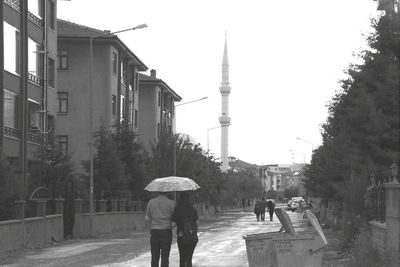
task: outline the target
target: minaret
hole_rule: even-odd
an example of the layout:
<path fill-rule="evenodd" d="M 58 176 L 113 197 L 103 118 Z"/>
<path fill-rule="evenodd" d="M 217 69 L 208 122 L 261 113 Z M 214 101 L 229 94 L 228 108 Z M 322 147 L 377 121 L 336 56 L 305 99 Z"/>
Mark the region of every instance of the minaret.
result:
<path fill-rule="evenodd" d="M 219 117 L 221 128 L 221 161 L 222 163 L 221 170 L 226 173 L 229 167 L 228 160 L 228 128 L 230 124 L 229 109 L 229 96 L 231 89 L 229 85 L 229 65 L 227 45 L 227 35 L 225 32 L 225 42 L 223 58 L 222 65 L 222 82 L 220 87 L 219 87 L 222 98 L 222 102 L 221 117 Z"/>

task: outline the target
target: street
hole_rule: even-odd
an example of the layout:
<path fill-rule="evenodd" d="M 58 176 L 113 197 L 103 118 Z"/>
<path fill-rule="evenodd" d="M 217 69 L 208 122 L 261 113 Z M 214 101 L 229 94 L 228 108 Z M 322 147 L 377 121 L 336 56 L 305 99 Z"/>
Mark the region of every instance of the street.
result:
<path fill-rule="evenodd" d="M 111 237 L 95 239 L 76 240 L 61 242 L 52 247 L 37 249 L 30 249 L 25 251 L 9 253 L 0 256 L 0 264 L 7 266 L 129 266 L 142 267 L 149 266 L 151 257 L 149 249 L 149 233 L 136 232 L 125 234 L 115 234 Z M 193 266 L 229 266 L 248 266 L 245 241 L 242 236 L 246 234 L 273 231 L 278 231 L 282 225 L 275 216 L 273 221 L 257 222 L 253 213 L 249 212 L 226 212 L 214 221 L 210 222 L 204 222 L 199 228 L 199 242 L 195 250 L 193 258 Z M 179 254 L 174 233 L 173 242 L 170 255 L 170 266 L 179 266 Z M 299 215 L 288 211 L 291 218 L 296 219 Z"/>

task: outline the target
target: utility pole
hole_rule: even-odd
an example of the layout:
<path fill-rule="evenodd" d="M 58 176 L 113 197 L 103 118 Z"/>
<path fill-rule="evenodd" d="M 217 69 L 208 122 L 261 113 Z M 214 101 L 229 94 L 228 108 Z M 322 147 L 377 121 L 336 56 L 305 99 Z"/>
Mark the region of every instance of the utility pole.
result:
<path fill-rule="evenodd" d="M 3 0 L 0 6 L 0 55 L 1 53 L 0 62 L 0 68 L 2 72 L 0 76 L 0 107 L 0 127 L 1 125 L 0 134 L 0 159 L 2 158 L 3 154 L 3 148 L 4 126 L 4 33 L 3 12 Z"/>

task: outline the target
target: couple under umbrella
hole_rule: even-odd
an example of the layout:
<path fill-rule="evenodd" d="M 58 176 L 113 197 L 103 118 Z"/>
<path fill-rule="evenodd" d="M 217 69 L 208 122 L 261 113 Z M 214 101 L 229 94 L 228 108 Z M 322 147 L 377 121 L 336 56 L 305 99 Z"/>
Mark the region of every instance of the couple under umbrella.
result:
<path fill-rule="evenodd" d="M 198 241 L 197 233 L 198 223 L 198 217 L 197 210 L 191 204 L 189 195 L 186 191 L 192 191 L 201 188 L 192 179 L 184 177 L 170 176 L 171 177 L 157 178 L 150 182 L 144 189 L 152 192 L 159 192 L 158 196 L 150 200 L 146 209 L 146 218 L 150 223 L 151 235 L 150 239 L 151 253 L 151 267 L 159 267 L 159 261 L 161 255 L 161 267 L 169 267 L 169 255 L 172 242 L 172 226 L 176 224 L 177 228 L 177 241 L 180 258 L 180 266 L 188 267 L 192 267 L 192 258 L 194 250 Z M 166 192 L 176 192 L 183 191 L 180 195 L 177 204 L 166 196 Z"/>

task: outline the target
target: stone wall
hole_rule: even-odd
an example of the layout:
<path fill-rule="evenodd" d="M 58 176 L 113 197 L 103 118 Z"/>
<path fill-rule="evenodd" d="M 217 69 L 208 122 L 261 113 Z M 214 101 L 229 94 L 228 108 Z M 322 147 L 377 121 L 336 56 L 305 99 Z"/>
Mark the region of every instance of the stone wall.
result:
<path fill-rule="evenodd" d="M 381 222 L 374 221 L 370 221 L 368 225 L 369 227 L 369 232 L 371 240 L 372 245 L 376 248 L 378 249 L 381 254 L 384 252 L 384 249 L 386 241 L 386 236 L 387 228 L 385 223 Z"/>

